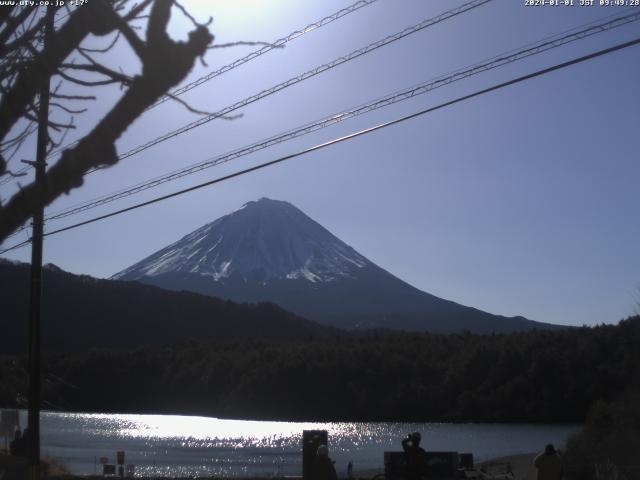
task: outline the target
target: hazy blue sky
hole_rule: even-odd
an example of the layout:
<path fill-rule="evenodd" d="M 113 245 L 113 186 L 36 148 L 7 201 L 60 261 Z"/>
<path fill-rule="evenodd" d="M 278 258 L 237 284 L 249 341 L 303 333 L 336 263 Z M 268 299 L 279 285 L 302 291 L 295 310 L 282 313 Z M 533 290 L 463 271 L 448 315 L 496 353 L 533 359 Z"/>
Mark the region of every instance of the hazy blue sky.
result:
<path fill-rule="evenodd" d="M 640 112 L 640 47 L 635 47 L 492 93 L 385 130 L 226 183 L 66 233 L 46 238 L 44 259 L 72 272 L 107 277 L 217 217 L 263 196 L 290 201 L 372 261 L 424 291 L 497 314 L 520 315 L 539 321 L 567 324 L 611 323 L 633 313 L 640 298 L 640 222 L 638 205 Z M 562 7 L 527 7 L 521 0 L 498 0 L 413 35 L 243 109 L 244 118 L 233 121 L 215 121 L 88 177 L 85 186 L 52 205 L 50 212 L 208 158 L 594 20 L 625 11 L 616 7 Z M 446 0 L 382 0 L 193 90 L 183 97 L 196 107 L 213 111 L 464 2 Z M 430 106 L 519 75 L 639 36 L 640 21 L 446 87 L 433 92 L 169 184 L 48 226 L 52 229 L 169 192 Z M 192 1 L 182 2 L 199 18 L 215 17 L 211 28 L 218 42 L 275 39 L 352 3 L 348 0 L 299 1 Z M 197 118 L 173 101 L 143 115 L 118 143 L 120 153 Z M 103 88 L 90 112 L 77 119 L 80 127 L 69 139 L 88 131 L 121 93 L 118 88 Z M 255 46 L 211 50 L 189 79 L 197 77 L 251 51 Z M 107 61 L 132 73 L 138 65 L 123 45 Z M 173 33 L 181 37 L 191 26 L 174 11 Z M 28 247 L 4 256 L 28 262 Z M 3 186 L 0 193 L 5 199 L 16 186 Z"/>

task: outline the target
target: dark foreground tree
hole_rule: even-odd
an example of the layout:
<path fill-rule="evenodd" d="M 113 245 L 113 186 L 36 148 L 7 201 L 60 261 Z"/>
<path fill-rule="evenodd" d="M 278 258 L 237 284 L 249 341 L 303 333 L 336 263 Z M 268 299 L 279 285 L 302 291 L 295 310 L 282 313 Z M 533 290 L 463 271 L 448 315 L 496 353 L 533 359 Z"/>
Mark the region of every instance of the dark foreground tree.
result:
<path fill-rule="evenodd" d="M 213 38 L 206 25 L 195 24 L 186 42 L 175 42 L 166 32 L 173 5 L 188 15 L 175 0 L 146 0 L 129 6 L 129 0 L 92 0 L 72 10 L 43 47 L 43 33 L 47 15 L 54 11 L 51 7 L 0 6 L 0 173 L 0 177 L 12 174 L 7 167 L 7 160 L 33 132 L 38 110 L 38 92 L 43 76 L 52 76 L 52 108 L 57 107 L 70 114 L 79 113 L 64 103 L 94 99 L 92 95 L 61 94 L 60 86 L 65 82 L 91 87 L 117 83 L 124 87 L 124 94 L 87 135 L 62 152 L 55 164 L 49 166 L 41 186 L 34 183 L 23 187 L 5 203 L 0 205 L 0 242 L 28 220 L 39 207 L 47 206 L 60 196 L 82 185 L 84 175 L 91 170 L 113 165 L 119 161 L 114 143 L 142 113 L 186 77 L 197 59 L 203 56 Z M 130 76 L 109 68 L 93 58 L 99 51 L 83 46 L 91 36 L 103 37 L 114 34 L 114 41 L 107 50 L 123 37 L 142 65 L 139 75 Z M 49 121 L 49 131 L 61 134 L 73 125 Z M 146 22 L 146 34 L 144 38 L 137 34 L 140 21 Z M 53 133 L 48 141 L 50 151 L 62 142 L 54 140 Z M 86 74 L 95 76 L 87 81 Z"/>
<path fill-rule="evenodd" d="M 565 458 L 567 465 L 567 478 L 574 480 L 628 480 L 640 478 L 640 466 L 638 462 L 638 454 L 640 450 L 640 391 L 636 389 L 625 393 L 613 402 L 597 402 L 591 410 L 583 428 L 580 432 L 572 437 L 568 443 Z"/>

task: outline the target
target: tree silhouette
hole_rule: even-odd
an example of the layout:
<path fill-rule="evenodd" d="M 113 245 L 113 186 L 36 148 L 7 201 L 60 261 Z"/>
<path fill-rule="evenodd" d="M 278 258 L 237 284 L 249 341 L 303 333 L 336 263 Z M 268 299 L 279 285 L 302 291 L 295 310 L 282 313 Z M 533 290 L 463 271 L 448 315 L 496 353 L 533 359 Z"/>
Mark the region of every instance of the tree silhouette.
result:
<path fill-rule="evenodd" d="M 82 185 L 84 176 L 90 170 L 115 165 L 119 160 L 114 143 L 142 113 L 186 77 L 197 59 L 203 56 L 213 38 L 206 25 L 199 24 L 174 0 L 147 0 L 129 6 L 129 0 L 92 0 L 72 10 L 65 21 L 51 33 L 49 42 L 43 46 L 45 18 L 54 11 L 51 7 L 7 6 L 0 9 L 0 175 L 16 175 L 7 168 L 7 161 L 33 132 L 38 110 L 38 88 L 44 75 L 54 78 L 51 109 L 57 108 L 70 114 L 81 113 L 68 105 L 73 102 L 92 100 L 95 96 L 67 95 L 59 92 L 63 81 L 90 87 L 112 84 L 121 84 L 125 92 L 88 134 L 64 150 L 55 164 L 48 168 L 42 185 L 30 184 L 22 188 L 5 203 L 0 205 L 0 242 L 28 220 L 39 207 L 47 206 L 60 196 Z M 140 74 L 132 76 L 111 69 L 93 57 L 112 48 L 123 37 L 142 65 Z M 194 28 L 184 43 L 171 40 L 166 31 L 173 5 L 177 7 L 194 22 Z M 67 130 L 74 127 L 72 122 L 64 123 L 49 121 L 49 151 L 59 146 Z M 110 34 L 115 34 L 115 41 L 103 51 L 93 50 L 82 45 L 92 36 L 104 37 Z M 144 39 L 136 33 L 141 21 L 146 23 L 146 34 Z M 85 80 L 87 74 L 93 77 Z"/>

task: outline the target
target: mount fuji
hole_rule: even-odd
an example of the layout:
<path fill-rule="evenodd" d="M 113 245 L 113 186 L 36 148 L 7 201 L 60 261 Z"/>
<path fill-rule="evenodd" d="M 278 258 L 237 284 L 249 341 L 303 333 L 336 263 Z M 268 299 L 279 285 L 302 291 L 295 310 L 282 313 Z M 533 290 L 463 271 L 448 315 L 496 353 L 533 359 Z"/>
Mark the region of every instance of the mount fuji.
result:
<path fill-rule="evenodd" d="M 263 198 L 247 203 L 241 208 L 200 228 L 115 275 L 111 279 L 138 281 L 172 290 L 187 290 L 235 301 L 251 303 L 269 301 L 306 318 L 342 328 L 385 328 L 418 331 L 457 332 L 465 330 L 476 333 L 506 332 L 557 327 L 518 317 L 505 317 L 488 313 L 431 295 L 415 288 L 374 264 L 288 202 Z"/>

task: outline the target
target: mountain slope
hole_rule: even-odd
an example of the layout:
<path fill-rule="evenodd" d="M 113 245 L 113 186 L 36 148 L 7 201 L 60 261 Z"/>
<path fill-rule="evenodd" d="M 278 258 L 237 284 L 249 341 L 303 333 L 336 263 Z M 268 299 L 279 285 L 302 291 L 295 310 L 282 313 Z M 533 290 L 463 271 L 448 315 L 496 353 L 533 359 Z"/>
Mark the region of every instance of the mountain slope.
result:
<path fill-rule="evenodd" d="M 114 275 L 113 279 L 137 279 L 144 276 L 155 277 L 167 273 L 193 273 L 210 278 L 215 281 L 240 278 L 246 282 L 262 282 L 275 279 L 304 279 L 312 283 L 323 282 L 352 277 L 353 271 L 372 264 L 350 247 L 342 242 L 327 230 L 287 202 L 275 201 L 264 198 L 256 202 L 249 202 L 240 209 L 198 229 L 171 245 L 162 249 L 127 269 Z"/>
<path fill-rule="evenodd" d="M 263 199 L 248 203 L 238 210 L 204 226 L 115 275 L 113 279 L 134 280 L 175 290 L 188 290 L 237 301 L 250 302 L 271 301 L 290 311 L 319 322 L 346 328 L 377 327 L 438 332 L 455 332 L 466 330 L 478 333 L 503 332 L 555 327 L 518 317 L 506 317 L 495 315 L 439 298 L 415 288 L 374 264 L 288 202 Z"/>
<path fill-rule="evenodd" d="M 46 266 L 43 273 L 42 324 L 43 349 L 53 351 L 80 351 L 95 347 L 134 347 L 142 345 L 164 345 L 194 339 L 201 341 L 256 338 L 261 339 L 306 339 L 312 336 L 320 338 L 330 334 L 331 330 L 287 312 L 274 304 L 241 305 L 189 292 L 174 292 L 139 283 L 104 280 L 71 274 L 53 266 Z M 11 263 L 0 260 L 0 302 L 2 309 L 0 320 L 0 353 L 24 353 L 27 345 L 27 333 L 29 278 L 29 265 Z"/>

